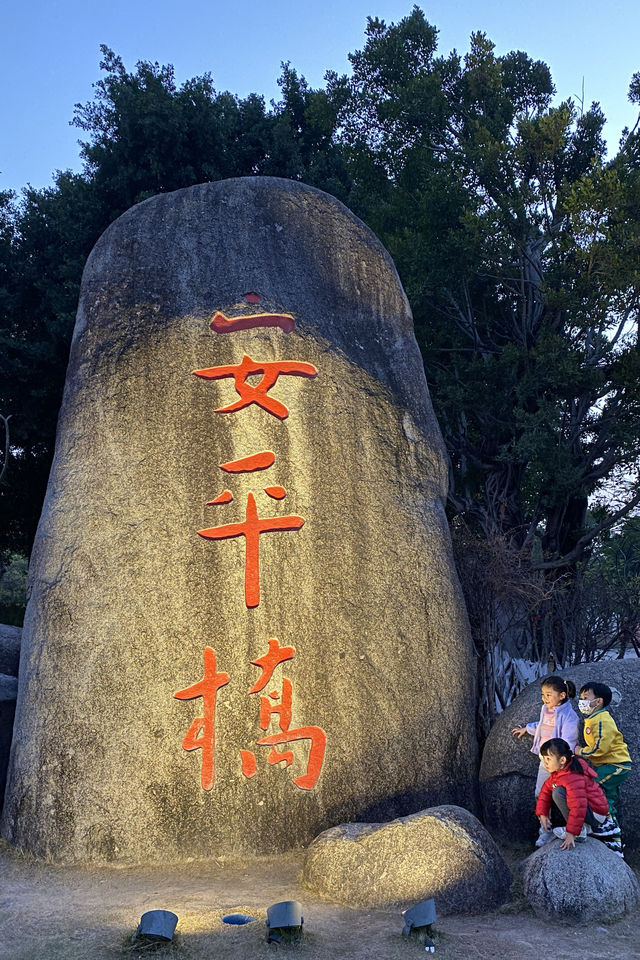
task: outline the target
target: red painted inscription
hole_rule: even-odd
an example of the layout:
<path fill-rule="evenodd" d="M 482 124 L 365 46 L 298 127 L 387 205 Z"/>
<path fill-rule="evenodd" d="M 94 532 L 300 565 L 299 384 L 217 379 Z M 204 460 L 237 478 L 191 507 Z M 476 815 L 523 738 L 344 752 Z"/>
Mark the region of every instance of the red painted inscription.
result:
<path fill-rule="evenodd" d="M 217 311 L 210 325 L 213 332 L 221 334 L 263 327 L 279 327 L 285 333 L 290 333 L 295 327 L 295 321 L 291 315 L 283 314 L 272 314 L 268 313 L 247 315 L 229 318 L 224 313 Z M 260 298 L 257 294 L 246 294 L 245 301 L 252 303 L 259 302 Z"/>
<path fill-rule="evenodd" d="M 262 670 L 262 673 L 254 685 L 249 691 L 249 695 L 262 691 L 271 678 L 276 667 L 280 664 L 292 659 L 295 654 L 295 648 L 291 646 L 281 647 L 277 638 L 271 638 L 268 642 L 268 652 L 262 656 L 251 662 Z"/>
<path fill-rule="evenodd" d="M 269 451 L 266 451 L 225 463 L 220 464 L 220 469 L 227 472 L 238 473 L 252 472 L 265 469 L 273 465 L 275 461 L 275 454 Z"/>
<path fill-rule="evenodd" d="M 292 781 L 303 790 L 313 789 L 322 770 L 326 746 L 326 734 L 320 727 L 309 725 L 291 729 L 293 694 L 293 684 L 289 678 L 283 676 L 281 689 L 275 688 L 260 696 L 259 725 L 263 732 L 267 731 L 275 718 L 280 732 L 257 739 L 256 746 L 267 746 L 271 748 L 266 758 L 267 765 L 283 763 L 289 768 L 294 758 L 293 751 L 276 748 L 301 740 L 310 740 L 310 746 L 306 772 Z M 215 650 L 207 646 L 204 651 L 204 679 L 173 695 L 180 700 L 203 699 L 203 716 L 195 718 L 181 744 L 186 751 L 201 750 L 201 785 L 206 792 L 212 789 L 215 777 L 214 755 L 215 751 L 215 710 L 218 691 L 230 682 L 229 674 L 217 670 Z M 250 696 L 262 692 L 273 678 L 276 668 L 293 659 L 296 650 L 291 646 L 281 646 L 276 638 L 269 638 L 267 652 L 252 662 L 262 673 L 248 692 Z M 241 749 L 240 753 L 241 771 L 245 778 L 252 779 L 259 772 L 256 757 L 252 751 Z"/>
<path fill-rule="evenodd" d="M 196 376 L 211 380 L 233 377 L 236 391 L 241 398 L 237 402 L 216 409 L 216 412 L 225 413 L 235 412 L 252 404 L 256 404 L 279 419 L 284 420 L 289 414 L 287 407 L 279 401 L 267 395 L 270 389 L 274 386 L 280 375 L 288 375 L 312 378 L 316 376 L 318 371 L 311 363 L 292 361 L 278 361 L 258 363 L 246 354 L 240 364 L 215 367 L 193 371 Z M 248 376 L 263 374 L 259 383 L 255 386 L 247 381 Z"/>
<path fill-rule="evenodd" d="M 283 487 L 279 485 L 271 486 L 265 488 L 265 492 L 272 498 L 278 500 L 283 499 L 286 495 L 286 491 Z"/>
<path fill-rule="evenodd" d="M 293 752 L 289 750 L 277 750 L 276 747 L 304 739 L 311 741 L 306 773 L 294 779 L 294 784 L 301 789 L 312 789 L 316 784 L 322 768 L 326 745 L 326 735 L 319 726 L 306 726 L 291 730 L 293 687 L 290 679 L 284 677 L 281 692 L 275 689 L 260 697 L 260 726 L 263 731 L 268 730 L 273 717 L 277 715 L 280 732 L 257 740 L 257 746 L 271 746 L 266 762 L 271 765 L 281 763 L 288 767 L 293 762 Z M 276 667 L 294 658 L 295 650 L 292 646 L 281 647 L 277 638 L 270 638 L 267 653 L 251 662 L 261 669 L 261 675 L 250 690 L 249 695 L 256 694 L 263 690 L 271 680 Z M 244 773 L 245 765 L 243 760 L 242 768 Z"/>
<path fill-rule="evenodd" d="M 216 652 L 207 646 L 204 651 L 204 676 L 202 680 L 191 686 L 174 694 L 175 698 L 185 700 L 203 698 L 203 717 L 196 718 L 193 722 L 182 742 L 183 748 L 187 751 L 202 749 L 201 783 L 204 790 L 208 791 L 212 789 L 214 778 L 215 716 L 217 690 L 229 683 L 230 678 L 227 673 L 216 671 Z"/>
<path fill-rule="evenodd" d="M 229 503 L 233 501 L 233 495 L 228 489 L 223 492 L 214 499 L 207 501 L 206 506 L 214 505 L 218 505 L 225 504 Z"/>
<path fill-rule="evenodd" d="M 245 521 L 240 523 L 234 523 L 197 531 L 205 539 L 216 540 L 245 537 L 245 602 L 247 607 L 255 607 L 260 604 L 259 559 L 259 534 L 270 532 L 299 530 L 304 524 L 304 519 L 296 515 L 259 519 L 254 494 L 248 493 Z"/>

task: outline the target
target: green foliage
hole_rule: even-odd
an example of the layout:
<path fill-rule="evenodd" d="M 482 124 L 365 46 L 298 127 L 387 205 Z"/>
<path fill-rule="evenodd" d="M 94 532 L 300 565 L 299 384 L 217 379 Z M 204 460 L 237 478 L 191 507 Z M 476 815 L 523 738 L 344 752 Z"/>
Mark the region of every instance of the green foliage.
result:
<path fill-rule="evenodd" d="M 11 418 L 11 454 L 0 490 L 0 550 L 15 549 L 29 553 L 41 508 L 53 451 L 55 432 L 83 266 L 93 245 L 113 219 L 148 196 L 201 182 L 246 175 L 272 175 L 304 180 L 349 200 L 350 181 L 342 154 L 332 142 L 340 97 L 313 90 L 286 64 L 281 78 L 282 100 L 267 111 L 263 98 L 253 94 L 244 99 L 214 89 L 210 74 L 194 78 L 177 88 L 172 67 L 140 62 L 134 72 L 127 72 L 120 57 L 102 46 L 103 78 L 96 83 L 94 100 L 76 107 L 73 122 L 87 136 L 81 147 L 83 174 L 58 173 L 53 187 L 41 190 L 26 187 L 20 199 L 9 193 L 0 194 L 0 413 Z"/>
<path fill-rule="evenodd" d="M 396 26 L 370 19 L 364 49 L 352 55 L 353 76 L 330 81 L 349 91 L 340 115 L 340 128 L 356 181 L 384 176 L 384 188 L 364 199 L 365 215 L 389 247 L 410 297 L 433 399 L 452 460 L 451 510 L 487 536 L 508 534 L 516 547 L 526 546 L 539 532 L 546 565 L 568 566 L 583 558 L 592 541 L 585 529 L 588 502 L 619 467 L 636 468 L 640 451 L 637 328 L 640 287 L 640 175 L 636 134 L 627 134 L 618 156 L 607 162 L 602 134 L 604 118 L 597 104 L 578 116 L 571 100 L 552 108 L 553 86 L 548 68 L 519 51 L 499 58 L 485 33 L 474 33 L 467 56 L 436 57 L 436 29 L 417 8 Z M 628 511 L 640 498 L 636 487 L 625 502 Z"/>
<path fill-rule="evenodd" d="M 23 555 L 13 553 L 0 560 L 0 622 L 5 624 L 22 625 L 26 603 L 27 558 Z"/>

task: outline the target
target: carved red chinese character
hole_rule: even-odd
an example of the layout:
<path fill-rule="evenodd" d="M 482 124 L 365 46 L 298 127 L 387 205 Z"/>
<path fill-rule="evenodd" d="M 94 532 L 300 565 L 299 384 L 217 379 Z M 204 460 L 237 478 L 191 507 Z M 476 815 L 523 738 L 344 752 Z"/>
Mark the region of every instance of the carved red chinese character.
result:
<path fill-rule="evenodd" d="M 193 371 L 200 378 L 213 380 L 233 377 L 236 391 L 241 399 L 226 406 L 217 408 L 216 412 L 227 413 L 234 412 L 255 403 L 282 421 L 288 417 L 288 409 L 284 404 L 268 395 L 269 390 L 273 387 L 280 375 L 290 375 L 311 378 L 317 376 L 317 370 L 311 363 L 292 361 L 255 362 L 248 355 L 244 355 L 241 364 L 220 366 Z M 248 376 L 263 374 L 259 383 L 255 386 L 247 381 Z"/>
<path fill-rule="evenodd" d="M 258 606 L 260 601 L 259 542 L 261 533 L 298 530 L 304 525 L 304 519 L 296 515 L 259 519 L 254 495 L 249 492 L 244 522 L 228 524 L 198 531 L 199 535 L 205 539 L 216 540 L 245 537 L 245 606 L 252 608 Z"/>
<path fill-rule="evenodd" d="M 255 659 L 251 663 L 261 668 L 262 674 L 253 686 L 249 691 L 250 695 L 261 691 L 267 684 L 271 678 L 275 669 L 278 665 L 287 661 L 293 658 L 295 654 L 295 649 L 291 646 L 280 647 L 278 639 L 274 637 L 269 639 L 268 644 L 268 652 L 261 657 Z"/>
<path fill-rule="evenodd" d="M 215 720 L 215 709 L 218 689 L 229 683 L 229 674 L 216 671 L 216 652 L 208 646 L 204 651 L 204 675 L 202 680 L 183 690 L 175 693 L 174 697 L 181 700 L 203 698 L 203 717 L 195 718 L 182 742 L 183 749 L 190 751 L 198 749 L 202 750 L 201 774 L 201 783 L 204 790 L 211 791 L 214 780 Z"/>
<path fill-rule="evenodd" d="M 288 730 L 256 741 L 260 745 L 274 745 L 290 743 L 302 739 L 311 740 L 310 753 L 305 774 L 294 779 L 294 784 L 300 788 L 308 790 L 314 787 L 319 777 L 323 763 L 326 744 L 326 734 L 322 729 L 316 726 L 307 726 L 292 730 Z M 286 762 L 288 766 L 291 761 L 287 762 L 288 752 L 280 754 L 272 751 L 267 759 L 270 764 Z"/>
<path fill-rule="evenodd" d="M 287 767 L 291 765 L 294 757 L 292 751 L 279 751 L 275 747 L 304 739 L 311 741 L 306 773 L 294 779 L 294 784 L 301 789 L 311 789 L 315 786 L 322 768 L 326 745 L 326 733 L 318 726 L 306 726 L 291 730 L 293 688 L 289 678 L 283 678 L 281 694 L 278 690 L 271 690 L 268 695 L 260 697 L 260 727 L 264 732 L 269 728 L 273 715 L 277 715 L 280 732 L 257 740 L 258 745 L 272 746 L 267 759 L 268 764 L 284 763 Z M 262 670 L 261 675 L 249 691 L 249 695 L 261 692 L 269 682 L 277 666 L 293 658 L 296 650 L 292 647 L 281 647 L 277 638 L 270 638 L 268 652 L 251 662 Z M 257 771 L 255 756 L 250 751 L 241 751 L 241 762 L 243 775 L 250 779 Z"/>
<path fill-rule="evenodd" d="M 267 313 L 246 315 L 229 318 L 223 313 L 217 310 L 209 327 L 216 333 L 222 334 L 242 330 L 253 329 L 261 327 L 280 327 L 285 334 L 291 332 L 295 326 L 294 318 L 287 314 L 273 314 Z M 261 299 L 258 295 L 250 293 L 244 297 L 249 303 L 258 303 Z"/>

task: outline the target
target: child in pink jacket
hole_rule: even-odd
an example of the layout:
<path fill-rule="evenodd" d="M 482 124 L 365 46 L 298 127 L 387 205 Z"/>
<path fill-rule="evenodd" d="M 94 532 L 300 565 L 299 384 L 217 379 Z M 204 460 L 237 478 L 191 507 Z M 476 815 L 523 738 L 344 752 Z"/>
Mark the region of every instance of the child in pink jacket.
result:
<path fill-rule="evenodd" d="M 569 700 L 576 695 L 575 685 L 570 681 L 564 679 L 555 673 L 541 680 L 542 707 L 539 721 L 529 723 L 525 726 L 515 727 L 511 732 L 520 738 L 526 734 L 533 736 L 532 752 L 539 756 L 542 744 L 553 738 L 563 738 L 573 751 L 579 739 L 580 721 Z M 535 786 L 535 799 L 539 796 L 541 788 L 549 774 L 541 759 Z M 536 847 L 554 839 L 554 833 L 541 827 Z"/>

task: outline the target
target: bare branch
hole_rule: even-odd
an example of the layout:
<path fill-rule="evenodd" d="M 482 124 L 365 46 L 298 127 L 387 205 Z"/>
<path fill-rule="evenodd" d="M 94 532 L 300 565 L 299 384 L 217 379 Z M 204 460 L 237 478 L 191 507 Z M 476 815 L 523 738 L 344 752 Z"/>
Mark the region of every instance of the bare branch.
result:
<path fill-rule="evenodd" d="M 2 469 L 0 471 L 0 482 L 2 481 L 8 466 L 10 444 L 9 421 L 12 415 L 6 416 L 0 415 L 0 419 L 4 424 L 4 430 L 5 434 Z"/>
<path fill-rule="evenodd" d="M 579 560 L 584 548 L 595 539 L 604 531 L 610 528 L 619 520 L 628 515 L 633 508 L 640 503 L 640 489 L 628 503 L 609 516 L 578 540 L 574 548 L 566 555 L 557 559 L 540 562 L 532 565 L 532 569 L 538 570 L 553 569 L 558 569 L 570 566 Z"/>

